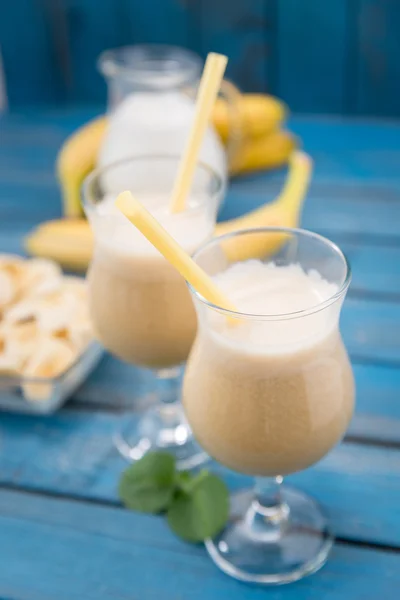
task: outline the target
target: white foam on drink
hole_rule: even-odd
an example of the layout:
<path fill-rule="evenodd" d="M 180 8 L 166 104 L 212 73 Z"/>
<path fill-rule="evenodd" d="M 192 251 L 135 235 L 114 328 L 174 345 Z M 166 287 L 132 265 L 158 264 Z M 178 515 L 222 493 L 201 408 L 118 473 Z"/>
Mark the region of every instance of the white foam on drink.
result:
<path fill-rule="evenodd" d="M 338 308 L 335 304 L 322 310 L 318 310 L 319 305 L 333 296 L 338 290 L 338 286 L 325 280 L 315 269 L 305 272 L 299 264 L 292 264 L 285 266 L 279 266 L 272 262 L 266 263 L 256 260 L 251 260 L 233 265 L 223 272 L 214 277 L 217 284 L 226 294 L 236 306 L 238 311 L 250 315 L 260 315 L 273 317 L 269 319 L 241 319 L 238 326 L 233 326 L 225 318 L 217 317 L 218 323 L 217 328 L 227 342 L 239 344 L 243 351 L 252 353 L 265 352 L 269 354 L 280 354 L 284 352 L 294 352 L 319 342 L 333 331 L 337 325 L 339 312 Z M 315 312 L 293 318 L 293 314 L 314 308 Z M 284 315 L 291 315 L 292 318 L 285 318 Z"/>
<path fill-rule="evenodd" d="M 214 227 L 213 213 L 207 198 L 203 200 L 199 197 L 187 199 L 187 210 L 177 213 L 171 213 L 169 209 L 169 195 L 160 195 L 141 194 L 138 198 L 149 211 L 167 231 L 187 252 L 192 253 L 206 240 L 211 237 Z M 143 234 L 134 227 L 115 205 L 115 195 L 110 194 L 105 197 L 96 209 L 96 214 L 92 216 L 97 241 L 110 252 L 114 252 L 129 255 L 151 257 L 161 256 L 151 243 L 147 240 Z"/>

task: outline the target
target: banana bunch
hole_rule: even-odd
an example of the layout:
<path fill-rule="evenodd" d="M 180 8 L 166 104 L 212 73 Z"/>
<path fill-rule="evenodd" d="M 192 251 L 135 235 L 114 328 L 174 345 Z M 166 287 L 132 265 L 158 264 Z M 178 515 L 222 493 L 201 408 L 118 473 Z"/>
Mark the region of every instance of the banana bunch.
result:
<path fill-rule="evenodd" d="M 275 200 L 239 218 L 216 224 L 215 235 L 221 235 L 239 230 L 270 226 L 274 227 L 296 227 L 299 223 L 301 210 L 311 177 L 312 163 L 308 155 L 299 151 L 293 151 L 289 160 L 289 169 L 286 181 L 280 194 Z M 84 218 L 74 218 L 51 221 L 41 225 L 25 239 L 25 246 L 28 253 L 40 257 L 51 258 L 68 270 L 77 271 L 85 271 L 91 259 L 94 242 L 93 235 L 89 225 Z M 224 244 L 224 250 L 230 260 L 243 260 L 254 257 L 260 257 L 277 249 L 285 238 L 284 234 L 270 237 L 253 235 L 246 243 L 238 243 L 235 237 L 227 239 Z"/>
<path fill-rule="evenodd" d="M 238 96 L 234 114 L 224 99 L 219 98 L 214 106 L 213 123 L 222 140 L 228 145 L 230 137 L 239 136 L 240 140 L 236 140 L 237 151 L 234 152 L 230 170 L 233 175 L 257 170 L 275 168 L 286 164 L 296 145 L 294 136 L 281 128 L 286 116 L 286 109 L 282 102 L 272 96 L 259 94 L 245 94 Z M 102 116 L 89 122 L 72 134 L 64 143 L 57 160 L 57 170 L 62 192 L 64 213 L 68 217 L 77 217 L 82 215 L 80 196 L 81 185 L 85 177 L 96 165 L 98 152 L 107 126 L 107 117 Z"/>

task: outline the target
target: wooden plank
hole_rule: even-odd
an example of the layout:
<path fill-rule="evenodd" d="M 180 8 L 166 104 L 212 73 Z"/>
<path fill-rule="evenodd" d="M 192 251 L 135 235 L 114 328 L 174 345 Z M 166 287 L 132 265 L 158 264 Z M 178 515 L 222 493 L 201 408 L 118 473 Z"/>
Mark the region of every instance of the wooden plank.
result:
<path fill-rule="evenodd" d="M 400 405 L 398 401 L 398 395 L 400 387 L 400 368 L 374 365 L 369 362 L 365 364 L 353 360 L 353 366 L 357 391 L 356 411 L 348 432 L 348 436 L 366 439 L 379 443 L 400 444 Z M 123 409 L 130 409 L 135 406 L 135 411 L 154 400 L 154 388 L 150 377 L 146 371 L 124 365 L 114 358 L 107 355 L 100 366 L 77 392 L 70 407 L 77 407 L 84 406 L 89 409 L 117 411 Z"/>
<path fill-rule="evenodd" d="M 25 174 L 25 180 L 24 184 L 15 183 L 14 185 L 4 186 L 0 186 L 4 200 L 0 205 L 0 231 L 5 229 L 7 232 L 7 239 L 14 245 L 22 242 L 21 237 L 26 234 L 36 225 L 47 220 L 61 217 L 61 204 L 58 191 L 56 188 L 54 181 L 48 182 L 40 178 L 40 173 L 31 175 Z M 0 243 L 4 251 L 7 251 L 7 242 L 5 238 L 1 238 Z"/>
<path fill-rule="evenodd" d="M 395 305 L 376 302 L 367 302 L 366 298 L 362 300 L 353 299 L 346 307 L 344 313 L 344 326 L 345 338 L 353 355 L 364 359 L 399 362 L 399 341 L 396 333 L 400 316 L 398 307 Z M 33 180 L 29 180 L 23 188 L 19 185 L 11 192 L 4 192 L 0 213 L 3 221 L 7 223 L 6 229 L 0 236 L 0 247 L 2 251 L 22 251 L 22 238 L 34 224 L 42 220 L 58 217 L 60 209 L 57 200 L 57 194 L 51 183 L 48 189 L 39 183 L 38 187 L 33 186 Z M 376 293 L 399 294 L 398 248 L 350 244 L 342 243 L 342 247 L 349 255 L 353 263 L 354 275 L 353 291 L 365 294 Z M 40 203 L 32 201 L 32 190 L 35 190 L 35 196 L 41 199 Z M 11 223 L 19 227 L 12 232 L 8 231 Z M 22 205 L 24 209 L 21 215 Z"/>
<path fill-rule="evenodd" d="M 198 13 L 200 21 L 200 39 L 196 48 L 205 57 L 209 51 L 221 52 L 229 56 L 227 71 L 227 77 L 231 79 L 245 91 L 263 91 L 270 90 L 275 78 L 274 68 L 275 64 L 274 47 L 275 43 L 275 13 L 273 3 L 262 0 L 218 0 L 202 0 L 199 4 Z"/>
<path fill-rule="evenodd" d="M 102 76 L 98 72 L 96 64 L 100 53 L 106 49 L 140 43 L 172 43 L 178 45 L 187 45 L 188 28 L 185 7 L 177 0 L 150 0 L 144 3 L 137 0 L 103 0 L 100 4 L 95 0 L 64 0 L 63 11 L 59 18 L 64 21 L 67 34 L 64 52 L 66 53 L 71 73 L 71 82 L 69 99 L 74 101 L 97 102 L 105 103 L 106 93 L 106 86 Z"/>
<path fill-rule="evenodd" d="M 350 427 L 349 435 L 367 438 L 371 440 L 382 441 L 400 444 L 400 404 L 397 399 L 400 387 L 400 368 L 363 364 L 353 360 L 353 366 L 357 391 L 356 414 Z M 152 401 L 154 389 L 150 375 L 144 370 L 125 365 L 110 355 L 106 355 L 101 364 L 78 391 L 74 395 L 72 407 L 84 406 L 88 409 L 96 408 L 117 411 L 123 408 L 139 410 L 143 405 Z"/>
<path fill-rule="evenodd" d="M 345 66 L 347 47 L 346 26 L 347 0 L 337 0 L 333 2 L 322 2 L 318 0 L 304 0 L 300 3 L 296 0 L 287 0 L 283 2 L 277 2 L 278 10 L 278 47 L 277 52 L 278 68 L 278 93 L 294 112 L 343 113 L 345 94 Z"/>
<path fill-rule="evenodd" d="M 145 370 L 126 365 L 109 355 L 106 355 L 97 369 L 77 392 L 74 398 L 77 402 L 109 406 L 116 410 L 120 407 L 138 406 L 141 397 L 146 396 L 152 388 L 152 380 Z M 361 414 L 367 414 L 395 419 L 400 419 L 400 404 L 398 400 L 398 391 L 400 387 L 400 369 L 386 366 L 363 364 L 353 360 L 353 366 L 356 380 L 357 394 L 357 411 Z M 400 429 L 396 438 L 400 441 Z"/>
<path fill-rule="evenodd" d="M 371 242 L 376 238 L 378 242 L 399 244 L 400 236 L 398 224 L 400 217 L 400 190 L 379 186 L 373 187 L 368 190 L 364 185 L 358 186 L 356 183 L 352 185 L 332 185 L 330 194 L 325 188 L 320 189 L 317 185 L 312 186 L 308 200 L 305 204 L 302 223 L 305 227 L 319 232 L 330 237 L 342 238 L 349 240 Z"/>
<path fill-rule="evenodd" d="M 348 298 L 342 311 L 341 328 L 346 346 L 353 357 L 377 363 L 379 362 L 400 365 L 400 340 L 399 336 L 400 318 L 400 304 L 360 299 Z"/>
<path fill-rule="evenodd" d="M 189 546 L 174 538 L 167 530 L 163 520 L 120 510 L 2 491 L 0 495 L 0 524 L 1 528 L 0 549 L 7 559 L 0 564 L 0 593 L 24 600 L 52 600 L 56 597 L 60 600 L 90 600 L 134 598 L 176 600 L 181 598 L 217 600 L 222 598 L 256 600 L 265 599 L 266 589 L 258 586 L 246 586 L 219 572 L 201 547 Z M 338 596 L 355 600 L 374 600 L 379 595 L 394 600 L 400 583 L 400 556 L 393 553 L 338 544 L 326 566 L 318 574 L 292 585 L 267 589 L 270 600 L 286 600 L 294 597 L 298 600 L 337 600 Z"/>
<path fill-rule="evenodd" d="M 320 233 L 330 238 L 334 238 L 341 244 L 345 241 L 351 244 L 358 242 L 371 246 L 380 243 L 388 243 L 397 244 L 400 239 L 400 233 L 398 225 L 400 217 L 400 210 L 399 191 L 381 189 L 381 195 L 377 189 L 375 197 L 362 197 L 364 186 L 336 186 L 336 195 L 326 198 L 325 191 L 313 184 L 304 207 L 301 223 L 303 227 Z M 232 190 L 221 212 L 220 221 L 232 218 L 261 205 L 266 201 L 267 195 L 253 196 L 249 193 L 236 193 Z M 279 187 L 269 197 L 275 197 L 279 192 Z M 376 218 L 377 210 L 379 210 L 379 219 Z"/>
<path fill-rule="evenodd" d="M 358 243 L 338 240 L 333 235 L 332 239 L 337 242 L 346 255 L 351 265 L 352 273 L 353 277 L 350 289 L 350 294 L 362 294 L 366 296 L 369 294 L 377 295 L 381 294 L 394 300 L 400 300 L 400 244 L 391 246 L 375 245 L 368 245 L 364 243 Z"/>
<path fill-rule="evenodd" d="M 167 44 L 186 47 L 190 44 L 188 8 L 183 0 L 148 0 L 144 2 L 141 0 L 122 0 L 124 14 L 129 30 L 130 43 L 141 44 Z"/>
<path fill-rule="evenodd" d="M 99 2 L 95 0 L 63 0 L 60 18 L 66 31 L 65 46 L 64 50 L 68 61 L 71 80 L 69 94 L 69 100 L 91 102 L 102 102 L 105 107 L 106 95 L 106 85 L 96 66 L 99 55 L 103 50 L 120 46 L 129 43 L 129 34 L 121 0 L 103 0 Z"/>
<path fill-rule="evenodd" d="M 343 187 L 354 188 L 355 193 L 380 196 L 381 191 L 388 188 L 396 191 L 400 188 L 398 166 L 400 159 L 400 126 L 397 122 L 344 120 L 335 118 L 298 117 L 290 119 L 289 126 L 303 141 L 304 149 L 311 154 L 314 160 L 313 182 L 327 192 L 334 183 L 333 193 L 339 194 Z M 85 109 L 77 108 L 32 111 L 19 114 L 3 116 L 0 120 L 0 145 L 23 143 L 24 135 L 32 143 L 35 134 L 38 146 L 45 144 L 50 147 L 50 140 L 54 140 L 53 152 L 55 157 L 56 151 L 63 138 L 86 121 L 99 114 L 99 106 Z M 233 189 L 246 188 L 246 193 L 251 193 L 257 190 L 265 194 L 268 189 L 265 184 L 272 178 L 270 172 L 253 176 L 235 179 Z"/>
<path fill-rule="evenodd" d="M 400 404 L 398 400 L 400 385 L 400 368 L 359 363 L 353 360 L 353 366 L 357 390 L 356 412 L 348 432 L 349 436 L 367 439 L 371 441 L 400 444 Z M 71 407 L 79 407 L 84 406 L 89 409 L 117 411 L 123 409 L 132 409 L 139 410 L 145 405 L 154 401 L 154 389 L 151 376 L 147 371 L 132 366 L 128 366 L 107 354 L 99 366 L 74 396 Z"/>
<path fill-rule="evenodd" d="M 85 404 L 90 406 L 107 407 L 117 412 L 120 408 L 138 410 L 143 403 L 148 403 L 154 401 L 154 382 L 152 373 L 148 370 L 124 363 L 111 355 L 107 352 L 98 366 L 88 379 L 77 391 L 73 399 L 79 405 Z"/>
<path fill-rule="evenodd" d="M 400 219 L 400 190 L 396 183 L 384 184 L 370 184 L 358 181 L 348 182 L 335 180 L 320 182 L 317 175 L 311 186 L 304 207 L 302 217 L 302 226 L 319 232 L 330 237 L 345 237 L 350 241 L 360 239 L 366 242 L 374 242 L 373 238 L 378 237 L 385 244 L 385 237 L 397 243 L 400 239 L 398 223 Z M 283 174 L 279 176 L 265 173 L 235 180 L 232 184 L 219 216 L 222 221 L 238 216 L 276 198 L 283 186 Z M 379 211 L 379 219 L 375 218 Z"/>
<path fill-rule="evenodd" d="M 400 419 L 400 403 L 398 400 L 400 385 L 400 368 L 387 367 L 370 364 L 361 364 L 353 361 L 353 366 L 356 383 L 357 396 L 356 411 L 357 415 L 366 415 L 371 416 L 373 421 L 378 417 L 398 422 Z M 393 439 L 400 442 L 400 426 Z"/>
<path fill-rule="evenodd" d="M 36 103 L 50 103 L 60 100 L 61 94 L 60 80 L 58 75 L 54 58 L 53 45 L 45 2 L 34 2 L 30 0 L 16 0 L 11 3 L 3 2 L 2 13 L 0 20 L 0 40 L 2 59 L 5 75 L 6 92 L 9 108 Z"/>
<path fill-rule="evenodd" d="M 398 59 L 400 52 L 400 6 L 397 0 L 359 0 L 356 4 L 358 9 L 356 14 L 358 33 L 357 59 L 355 76 L 356 86 L 356 113 L 369 115 L 392 116 L 400 117 L 400 63 Z"/>
<path fill-rule="evenodd" d="M 66 411 L 50 418 L 17 417 L 10 415 L 3 415 L 1 420 L 2 454 L 0 458 L 0 483 L 3 485 L 116 504 L 117 500 L 116 490 L 118 478 L 126 463 L 117 454 L 112 441 L 112 434 L 127 424 L 126 418 L 116 415 Z M 315 496 L 329 514 L 336 534 L 344 539 L 399 546 L 400 534 L 400 450 L 344 443 L 333 451 L 318 464 L 306 471 L 288 478 L 288 484 L 295 485 Z M 229 472 L 216 464 L 211 467 L 223 475 L 232 490 L 251 485 L 251 479 Z M 382 510 L 376 512 L 376 506 L 380 506 Z M 367 495 L 368 502 L 363 501 Z"/>
<path fill-rule="evenodd" d="M 397 447 L 400 443 L 400 419 L 389 418 L 378 415 L 363 414 L 357 413 L 354 417 L 349 429 L 347 439 L 360 443 L 376 443 L 388 446 L 396 445 Z M 379 407 L 379 401 L 376 406 Z M 397 397 L 398 395 L 398 387 L 397 389 Z"/>
<path fill-rule="evenodd" d="M 397 167 L 400 154 L 400 125 L 398 121 L 361 120 L 353 119 L 306 117 L 296 117 L 288 123 L 298 135 L 302 138 L 304 149 L 309 152 L 314 160 L 314 178 L 318 181 L 329 181 L 331 184 L 334 179 L 341 178 L 343 183 L 349 182 L 353 184 L 357 180 L 364 183 L 394 183 L 398 186 L 399 176 Z"/>

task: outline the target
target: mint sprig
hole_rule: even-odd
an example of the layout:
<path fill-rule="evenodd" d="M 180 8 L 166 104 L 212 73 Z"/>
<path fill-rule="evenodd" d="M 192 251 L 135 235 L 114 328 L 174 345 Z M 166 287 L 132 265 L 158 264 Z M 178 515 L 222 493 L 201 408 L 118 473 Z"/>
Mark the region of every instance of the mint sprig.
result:
<path fill-rule="evenodd" d="M 124 505 L 130 509 L 153 514 L 166 512 L 168 525 L 176 535 L 189 542 L 200 542 L 219 533 L 223 528 L 227 521 L 229 513 L 229 494 L 225 483 L 218 477 L 205 470 L 192 475 L 189 471 L 177 472 L 174 456 L 165 452 L 149 452 L 140 460 L 128 467 L 121 476 L 119 487 L 119 495 Z"/>
<path fill-rule="evenodd" d="M 131 510 L 153 514 L 158 513 L 168 508 L 171 502 L 175 488 L 176 470 L 175 461 L 174 457 L 166 453 L 146 453 L 142 459 L 134 463 L 123 472 L 119 484 L 119 495 L 124 505 Z"/>
<path fill-rule="evenodd" d="M 187 541 L 197 542 L 216 535 L 222 530 L 227 521 L 229 512 L 229 497 L 227 489 L 223 481 L 215 475 L 206 471 L 202 471 L 189 482 L 185 481 L 185 485 L 176 492 L 167 512 L 168 524 L 174 533 Z"/>

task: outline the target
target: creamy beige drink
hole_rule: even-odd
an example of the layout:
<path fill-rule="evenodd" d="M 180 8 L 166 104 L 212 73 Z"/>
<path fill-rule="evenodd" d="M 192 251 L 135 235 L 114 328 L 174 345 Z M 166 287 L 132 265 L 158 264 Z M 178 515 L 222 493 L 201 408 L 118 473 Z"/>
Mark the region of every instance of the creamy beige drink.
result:
<path fill-rule="evenodd" d="M 191 297 L 184 280 L 143 236 L 128 221 L 114 206 L 115 196 L 103 200 L 92 217 L 96 240 L 95 252 L 88 276 L 89 280 L 91 312 L 98 337 L 111 352 L 128 362 L 152 368 L 165 368 L 178 365 L 186 360 L 196 332 L 196 316 Z M 168 197 L 164 195 L 150 195 L 142 194 L 139 199 L 176 240 L 191 254 L 212 234 L 214 226 L 214 208 L 205 199 L 194 197 L 188 200 L 186 211 L 172 215 L 168 209 Z"/>
<path fill-rule="evenodd" d="M 249 474 L 267 476 L 285 475 L 308 467 L 325 455 L 343 436 L 353 412 L 354 386 L 350 364 L 338 330 L 338 323 L 341 301 L 336 301 L 315 313 L 311 310 L 330 298 L 338 291 L 337 285 L 326 282 L 315 270 L 305 273 L 299 265 L 278 266 L 254 260 L 234 265 L 214 278 L 241 312 L 250 315 L 272 315 L 268 318 L 242 317 L 234 323 L 218 312 L 204 306 L 198 299 L 200 318 L 199 331 L 189 359 L 184 384 L 183 401 L 186 414 L 195 436 L 203 448 L 218 461 L 234 470 Z M 282 314 L 309 311 L 295 318 L 273 317 Z"/>

